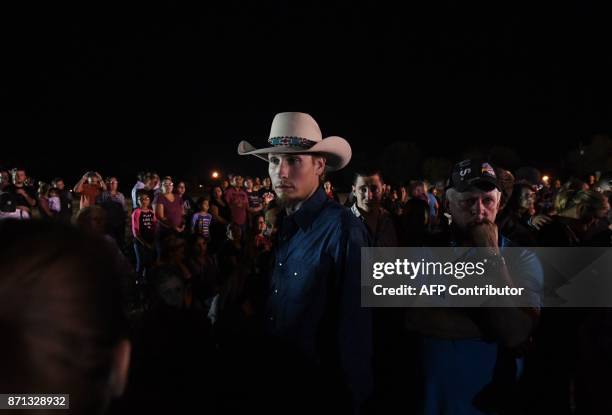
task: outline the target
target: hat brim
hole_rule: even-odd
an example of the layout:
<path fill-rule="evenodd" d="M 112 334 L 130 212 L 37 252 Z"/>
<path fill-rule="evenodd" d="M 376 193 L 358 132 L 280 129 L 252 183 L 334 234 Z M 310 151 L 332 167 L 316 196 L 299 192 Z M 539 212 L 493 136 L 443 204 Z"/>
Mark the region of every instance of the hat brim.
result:
<path fill-rule="evenodd" d="M 461 193 L 472 190 L 476 188 L 487 192 L 496 189 L 502 191 L 501 187 L 496 180 L 490 180 L 483 178 L 472 178 L 474 179 L 467 180 L 451 188 L 453 188 L 457 191 Z"/>
<path fill-rule="evenodd" d="M 241 141 L 238 146 L 238 155 L 252 155 L 268 162 L 268 154 L 301 154 L 320 153 L 326 157 L 326 171 L 335 171 L 344 168 L 350 161 L 352 155 L 352 151 L 350 145 L 344 138 L 336 136 L 332 136 L 324 139 L 319 142 L 312 147 L 307 149 L 289 146 L 276 146 L 257 149 L 247 141 Z"/>

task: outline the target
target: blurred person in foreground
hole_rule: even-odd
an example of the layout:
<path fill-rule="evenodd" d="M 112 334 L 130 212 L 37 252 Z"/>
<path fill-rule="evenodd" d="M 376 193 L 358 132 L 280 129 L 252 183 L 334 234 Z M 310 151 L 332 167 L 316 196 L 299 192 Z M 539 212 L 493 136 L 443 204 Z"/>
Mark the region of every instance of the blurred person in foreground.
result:
<path fill-rule="evenodd" d="M 50 222 L 8 220 L 0 224 L 0 231 L 4 237 L 0 242 L 0 328 L 5 338 L 0 344 L 0 390 L 24 393 L 69 394 L 70 414 L 103 414 L 112 399 L 121 395 L 126 385 L 131 349 L 127 336 L 127 327 L 121 287 L 122 271 L 115 267 L 115 261 L 108 261 L 115 253 L 102 241 L 66 226 Z"/>

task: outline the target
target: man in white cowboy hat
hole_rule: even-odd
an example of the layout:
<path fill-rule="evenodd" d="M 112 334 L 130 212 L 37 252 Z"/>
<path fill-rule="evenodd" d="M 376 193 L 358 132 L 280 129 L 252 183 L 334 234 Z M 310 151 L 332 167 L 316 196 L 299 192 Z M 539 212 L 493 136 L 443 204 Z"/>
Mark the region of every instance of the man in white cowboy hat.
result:
<path fill-rule="evenodd" d="M 360 306 L 360 248 L 369 244 L 367 231 L 363 224 L 346 209 L 326 196 L 321 184 L 325 172 L 339 170 L 347 165 L 351 157 L 351 148 L 347 141 L 340 137 L 323 138 L 317 123 L 309 114 L 286 111 L 275 116 L 266 148 L 257 149 L 244 140 L 238 145 L 239 155 L 256 155 L 269 163 L 269 173 L 281 212 L 276 222 L 278 227 L 274 266 L 266 312 L 266 330 L 269 335 L 283 345 L 282 350 L 274 357 L 275 365 L 291 372 L 283 373 L 281 381 L 291 399 L 284 397 L 303 410 L 324 408 L 357 412 L 371 393 L 371 316 L 369 310 Z"/>

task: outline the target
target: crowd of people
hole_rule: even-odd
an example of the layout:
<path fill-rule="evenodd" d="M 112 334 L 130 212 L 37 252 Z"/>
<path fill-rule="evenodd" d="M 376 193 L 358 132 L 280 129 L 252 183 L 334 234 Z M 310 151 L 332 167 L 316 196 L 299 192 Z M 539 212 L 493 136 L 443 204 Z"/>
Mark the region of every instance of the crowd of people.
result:
<path fill-rule="evenodd" d="M 15 169 L 10 172 L 3 171 L 0 197 L 2 217 L 25 219 L 37 217 L 49 222 L 72 223 L 87 234 L 100 236 L 121 260 L 135 295 L 129 305 L 136 342 L 131 388 L 124 402 L 139 402 L 152 390 L 164 391 L 195 390 L 202 386 L 186 385 L 175 379 L 187 368 L 208 373 L 217 366 L 221 360 L 239 372 L 252 366 L 257 357 L 242 350 L 246 341 L 253 342 L 263 313 L 271 256 L 275 244 L 276 222 L 279 207 L 269 178 L 233 176 L 212 187 L 194 200 L 187 195 L 185 181 L 175 185 L 171 177 L 160 178 L 156 173 L 140 173 L 128 199 L 119 190 L 117 178 L 111 176 L 105 180 L 96 172 L 87 172 L 70 192 L 61 178 L 53 178 L 50 185 L 40 182 L 38 192 L 29 184 L 25 169 Z M 501 188 L 499 209 L 494 218 L 500 233 L 520 246 L 611 246 L 610 208 L 609 199 L 612 189 L 610 178 L 582 182 L 576 179 L 533 182 L 515 179 L 510 170 L 496 169 Z M 374 170 L 356 173 L 350 194 L 342 196 L 344 206 L 366 225 L 373 246 L 423 246 L 438 242 L 450 227 L 448 210 L 449 196 L 442 184 L 415 180 L 395 188 L 385 183 L 380 172 Z M 540 350 L 534 368 L 559 375 L 538 387 L 543 409 L 557 403 L 560 411 L 567 408 L 574 399 L 578 359 L 584 359 L 574 347 L 580 339 L 566 340 L 554 336 L 568 336 L 568 327 L 556 327 L 557 332 L 544 325 L 546 337 L 540 340 L 552 350 Z M 407 325 L 387 310 L 375 316 L 375 328 L 378 332 L 375 354 L 379 361 L 377 378 L 389 393 L 398 389 L 392 383 L 400 376 L 384 356 L 386 346 L 400 354 L 389 341 L 389 332 L 396 336 Z M 219 409 L 239 405 L 209 379 Z M 339 203 L 341 199 L 329 180 L 323 186 L 326 197 Z M 146 399 L 153 406 L 163 405 L 163 394 L 154 400 Z M 234 391 L 233 380 L 221 378 L 227 387 Z M 551 324 L 560 324 L 551 311 Z M 216 352 L 226 358 L 215 361 Z M 554 338 L 563 344 L 548 344 Z M 157 376 L 149 376 L 153 366 Z M 579 391 L 590 395 L 592 389 Z M 492 201 L 484 200 L 483 209 Z M 473 199 L 461 201 L 472 205 Z M 254 389 L 243 383 L 247 391 Z"/>
<path fill-rule="evenodd" d="M 83 263 L 99 275 L 98 264 L 111 264 L 105 272 L 121 274 L 123 291 L 128 294 L 124 308 L 131 319 L 121 324 L 132 339 L 132 356 L 128 380 L 117 376 L 115 389 L 127 391 L 111 409 L 117 413 L 152 410 L 180 413 L 198 405 L 212 412 L 241 413 L 275 399 L 276 392 L 263 390 L 267 361 L 263 356 L 276 346 L 267 342 L 263 330 L 275 253 L 280 238 L 277 232 L 285 211 L 270 178 L 231 176 L 208 189 L 190 192 L 185 182 L 151 172 L 140 173 L 128 197 L 119 190 L 118 178 L 87 171 L 71 190 L 60 177 L 34 188 L 23 167 L 0 172 L 0 214 L 3 246 L 28 245 L 30 239 L 47 248 L 55 244 L 51 230 L 62 236 L 47 255 Z M 483 413 L 571 413 L 578 407 L 582 413 L 605 413 L 612 405 L 608 397 L 610 359 L 610 312 L 543 309 L 528 313 L 504 307 L 482 319 L 490 334 L 463 315 L 440 311 L 373 309 L 373 389 L 366 407 L 373 413 L 396 413 L 398 395 L 405 413 L 462 413 L 462 405 L 473 406 Z M 467 160 L 457 164 L 447 183 L 415 180 L 392 187 L 377 169 L 356 172 L 349 193 L 338 193 L 329 180 L 321 179 L 319 187 L 327 202 L 340 206 L 364 225 L 370 246 L 447 246 L 458 244 L 487 246 L 494 239 L 494 246 L 555 247 L 612 246 L 611 177 L 589 176 L 585 181 L 524 177 L 482 161 Z M 536 270 L 528 275 L 537 287 L 546 285 Z M 74 295 L 93 295 L 90 287 L 80 287 Z M 14 256 L 27 262 L 34 258 L 15 250 Z M 122 347 L 113 362 L 121 371 Z M 113 331 L 112 343 L 121 345 L 119 332 Z M 35 284 L 37 290 L 50 289 L 43 280 Z M 508 263 L 508 276 L 511 280 L 513 265 Z M 514 376 L 520 363 L 522 377 Z M 21 226 L 7 219 L 21 219 Z M 96 263 L 97 255 L 107 255 Z"/>

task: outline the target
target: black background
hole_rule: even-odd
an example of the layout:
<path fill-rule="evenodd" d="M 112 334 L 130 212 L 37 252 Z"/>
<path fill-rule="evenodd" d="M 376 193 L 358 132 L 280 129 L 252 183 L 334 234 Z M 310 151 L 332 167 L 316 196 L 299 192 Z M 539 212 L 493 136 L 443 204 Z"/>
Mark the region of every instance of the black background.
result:
<path fill-rule="evenodd" d="M 532 2 L 379 2 L 313 1 L 296 3 L 263 1 L 251 2 L 222 1 L 187 7 L 173 4 L 110 6 L 104 3 L 82 6 L 24 4 L 1 11 L 2 47 L 2 136 L 0 166 L 25 165 L 30 173 L 47 180 L 58 174 L 73 182 L 90 168 L 132 183 L 136 170 L 151 168 L 162 174 L 204 178 L 213 169 L 263 175 L 265 163 L 235 155 L 238 140 L 247 139 L 257 146 L 266 140 L 273 115 L 282 110 L 311 112 L 325 134 L 347 137 L 359 159 L 373 157 L 389 144 L 399 141 L 414 142 L 424 156 L 456 158 L 468 148 L 502 145 L 517 151 L 523 163 L 553 169 L 565 155 L 596 134 L 612 131 L 612 75 L 609 14 L 603 6 L 583 1 L 559 4 Z"/>

